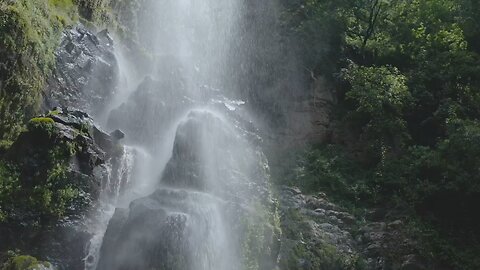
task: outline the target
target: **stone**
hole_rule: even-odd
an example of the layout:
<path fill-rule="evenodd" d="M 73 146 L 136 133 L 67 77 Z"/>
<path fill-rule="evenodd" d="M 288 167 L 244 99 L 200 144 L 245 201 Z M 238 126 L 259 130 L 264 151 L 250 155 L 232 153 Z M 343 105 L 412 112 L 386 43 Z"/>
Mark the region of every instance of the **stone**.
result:
<path fill-rule="evenodd" d="M 406 255 L 403 259 L 404 260 L 402 264 L 400 269 L 403 270 L 422 270 L 427 269 L 421 262 L 417 255 L 413 254 L 408 254 L 410 255 Z"/>
<path fill-rule="evenodd" d="M 122 139 L 125 138 L 125 133 L 118 129 L 116 129 L 116 130 L 110 133 L 110 135 L 113 139 L 117 140 L 117 141 Z"/>
<path fill-rule="evenodd" d="M 99 37 L 79 23 L 78 25 L 64 30 L 61 43 L 55 53 L 56 59 L 56 68 L 48 80 L 44 92 L 44 101 L 43 106 L 44 110 L 50 110 L 57 106 L 68 107 L 74 107 L 91 114 L 99 114 L 106 106 L 108 101 L 116 91 L 119 73 L 119 67 L 114 53 L 113 41 L 106 30 L 98 33 Z"/>
<path fill-rule="evenodd" d="M 387 228 L 392 230 L 396 230 L 400 229 L 403 225 L 403 221 L 399 220 L 395 220 L 395 221 L 388 223 Z"/>

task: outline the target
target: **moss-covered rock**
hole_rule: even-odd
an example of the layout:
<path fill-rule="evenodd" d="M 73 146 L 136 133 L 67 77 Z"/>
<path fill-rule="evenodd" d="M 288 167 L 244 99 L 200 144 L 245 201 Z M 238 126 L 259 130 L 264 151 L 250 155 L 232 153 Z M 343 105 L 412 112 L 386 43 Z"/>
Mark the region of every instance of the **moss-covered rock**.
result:
<path fill-rule="evenodd" d="M 354 217 L 345 212 L 339 207 L 327 200 L 324 194 L 320 194 L 316 196 L 304 196 L 298 189 L 283 187 L 280 193 L 280 199 L 282 238 L 282 245 L 280 253 L 280 269 L 289 270 L 305 269 L 308 270 L 320 270 L 353 269 L 358 270 L 362 269 L 363 261 L 360 257 L 360 253 L 356 248 L 356 244 L 351 233 L 356 222 Z"/>
<path fill-rule="evenodd" d="M 95 173 L 99 171 L 108 158 L 118 154 L 121 148 L 114 139 L 94 126 L 92 120 L 87 114 L 77 111 L 58 109 L 44 116 L 31 119 L 28 123 L 27 128 L 12 145 L 7 153 L 7 158 L 0 163 L 0 174 L 5 176 L 0 182 L 0 199 L 2 203 L 0 210 L 4 219 L 27 221 L 33 224 L 39 222 L 43 223 L 57 220 L 71 214 L 79 214 L 98 197 L 101 189 L 101 181 Z"/>
<path fill-rule="evenodd" d="M 37 261 L 39 260 L 34 257 L 25 255 L 18 255 L 20 256 L 15 256 L 10 258 L 6 263 L 4 263 L 1 269 L 4 270 L 45 270 L 54 269 L 50 263 L 49 262 L 45 262 Z"/>
<path fill-rule="evenodd" d="M 27 127 L 9 149 L 5 158 L 0 159 L 0 255 L 8 249 L 16 249 L 42 259 L 49 258 L 69 269 L 78 269 L 83 267 L 84 249 L 91 236 L 86 228 L 83 217 L 92 209 L 101 193 L 107 195 L 112 187 L 122 187 L 122 177 L 115 177 L 117 163 L 122 163 L 123 148 L 117 140 L 94 126 L 93 121 L 87 114 L 79 111 L 59 108 L 28 122 Z M 108 167 L 111 162 L 113 178 L 119 181 L 108 181 Z"/>

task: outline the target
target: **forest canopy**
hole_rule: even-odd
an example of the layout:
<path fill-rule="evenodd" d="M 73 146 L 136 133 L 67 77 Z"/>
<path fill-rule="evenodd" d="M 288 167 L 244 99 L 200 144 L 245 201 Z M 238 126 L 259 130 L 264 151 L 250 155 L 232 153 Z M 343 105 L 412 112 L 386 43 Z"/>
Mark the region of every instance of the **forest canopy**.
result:
<path fill-rule="evenodd" d="M 462 253 L 460 247 L 478 246 L 479 224 L 474 216 L 480 201 L 479 153 L 480 125 L 480 2 L 473 0 L 375 0 L 341 1 L 320 0 L 316 1 L 282 1 L 286 11 L 283 17 L 286 33 L 301 41 L 297 48 L 307 69 L 332 81 L 336 86 L 339 103 L 334 114 L 342 134 L 355 141 L 349 144 L 333 141 L 336 155 L 332 155 L 332 148 L 315 148 L 302 157 L 299 167 L 305 170 L 297 183 L 322 190 L 329 189 L 343 200 L 356 204 L 368 201 L 375 205 L 385 204 L 411 212 L 441 233 L 434 245 L 446 261 L 456 266 L 479 268 L 478 259 L 470 265 L 465 262 L 474 257 L 475 251 Z M 338 147 L 356 151 L 356 155 L 339 155 Z M 360 169 L 352 171 L 351 162 L 360 164 Z"/>

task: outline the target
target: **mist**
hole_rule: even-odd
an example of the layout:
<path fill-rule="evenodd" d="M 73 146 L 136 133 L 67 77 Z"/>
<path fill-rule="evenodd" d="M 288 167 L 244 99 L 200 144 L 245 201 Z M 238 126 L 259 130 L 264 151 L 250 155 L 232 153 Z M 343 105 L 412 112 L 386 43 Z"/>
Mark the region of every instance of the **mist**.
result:
<path fill-rule="evenodd" d="M 271 226 L 265 216 L 275 215 L 270 185 L 269 166 L 262 149 L 263 141 L 260 134 L 262 120 L 255 112 L 251 94 L 259 88 L 267 86 L 263 77 L 268 73 L 274 57 L 282 57 L 270 36 L 275 34 L 275 13 L 262 17 L 273 4 L 260 4 L 247 1 L 206 1 L 181 0 L 177 1 L 143 1 L 137 15 L 136 31 L 148 57 L 146 62 L 137 61 L 120 48 L 116 50 L 120 73 L 118 90 L 114 98 L 97 118 L 107 129 L 120 129 L 125 132 L 126 152 L 131 158 L 125 161 L 128 175 L 122 189 L 109 194 L 97 212 L 94 236 L 90 242 L 84 269 L 162 269 L 227 270 L 246 269 L 248 261 L 259 260 L 262 265 L 275 264 L 275 257 L 257 259 L 261 254 L 251 254 L 252 243 L 251 226 Z M 270 232 L 271 242 L 276 236 Z M 268 37 L 258 38 L 268 32 Z"/>

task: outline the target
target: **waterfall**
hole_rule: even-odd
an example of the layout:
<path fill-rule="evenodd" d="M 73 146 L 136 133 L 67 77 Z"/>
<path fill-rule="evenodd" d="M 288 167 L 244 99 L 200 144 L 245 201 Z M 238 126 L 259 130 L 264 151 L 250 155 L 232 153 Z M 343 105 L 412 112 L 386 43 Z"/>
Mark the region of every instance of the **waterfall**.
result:
<path fill-rule="evenodd" d="M 249 222 L 260 214 L 257 206 L 269 204 L 268 166 L 258 145 L 259 137 L 243 100 L 237 100 L 238 78 L 231 78 L 232 67 L 233 60 L 240 57 L 232 49 L 234 43 L 239 42 L 241 29 L 240 24 L 244 9 L 241 1 L 196 0 L 144 1 L 143 15 L 139 16 L 139 38 L 152 58 L 153 64 L 151 69 L 132 70 L 133 65 L 120 53 L 116 53 L 122 74 L 119 92 L 99 120 L 109 129 L 120 129 L 125 132 L 127 146 L 123 161 L 114 161 L 121 172 L 110 172 L 108 180 L 113 177 L 118 180 L 107 183 L 106 190 L 110 191 L 109 198 L 99 211 L 99 215 L 85 261 L 85 269 L 111 270 L 158 269 L 213 270 L 235 270 L 246 269 L 246 260 L 262 255 L 244 251 L 254 242 Z M 263 257 L 261 264 L 267 264 Z"/>

